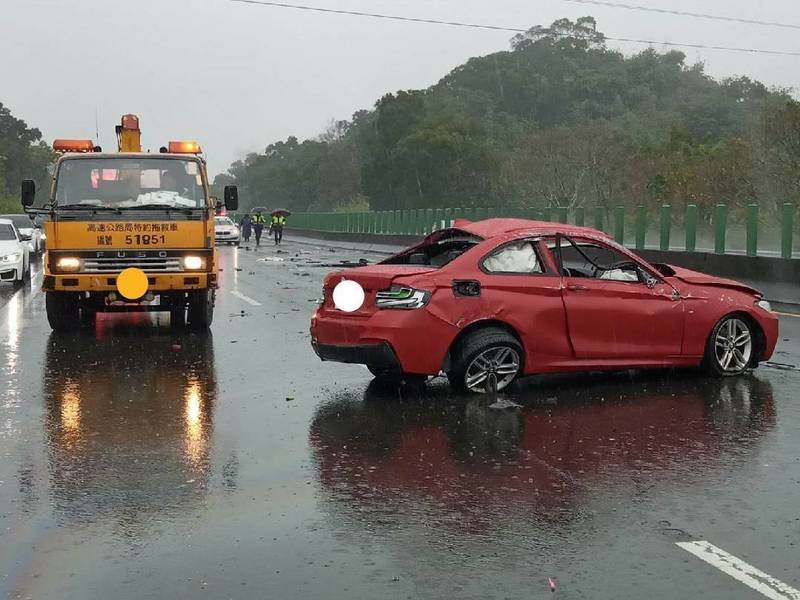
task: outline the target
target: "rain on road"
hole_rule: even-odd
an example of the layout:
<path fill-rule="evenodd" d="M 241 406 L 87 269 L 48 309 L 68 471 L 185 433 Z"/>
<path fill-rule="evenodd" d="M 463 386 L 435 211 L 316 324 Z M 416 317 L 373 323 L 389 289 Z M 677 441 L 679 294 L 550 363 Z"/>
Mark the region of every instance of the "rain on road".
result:
<path fill-rule="evenodd" d="M 433 380 L 424 392 L 381 386 L 363 367 L 321 363 L 310 349 L 307 330 L 326 264 L 364 255 L 289 241 L 277 252 L 272 246 L 254 252 L 222 248 L 222 285 L 211 335 L 180 333 L 146 315 L 101 316 L 95 331 L 63 336 L 50 333 L 36 276 L 30 289 L 0 291 L 0 597 L 41 599 L 238 598 L 542 598 L 556 594 L 572 598 L 706 597 L 731 599 L 760 597 L 750 588 L 675 544 L 703 539 L 792 587 L 800 587 L 800 512 L 796 509 L 800 478 L 797 438 L 800 427 L 800 317 L 782 316 L 782 340 L 771 363 L 740 379 L 710 380 L 690 371 L 529 378 L 506 396 L 523 407 L 497 411 L 484 396 L 453 396 L 444 383 Z"/>

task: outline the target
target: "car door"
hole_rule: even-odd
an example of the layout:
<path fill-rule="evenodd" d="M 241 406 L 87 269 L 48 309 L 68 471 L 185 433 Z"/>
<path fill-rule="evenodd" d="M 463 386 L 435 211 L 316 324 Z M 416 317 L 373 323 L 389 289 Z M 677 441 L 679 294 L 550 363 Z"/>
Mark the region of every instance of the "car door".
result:
<path fill-rule="evenodd" d="M 567 335 L 566 321 L 561 290 L 561 279 L 550 263 L 542 260 L 542 252 L 536 239 L 516 239 L 503 242 L 482 258 L 479 263 L 483 312 L 483 318 L 496 318 L 512 326 L 519 335 L 525 349 L 526 372 L 548 369 L 549 365 L 560 363 L 571 358 L 572 354 Z"/>
<path fill-rule="evenodd" d="M 640 359 L 648 364 L 681 353 L 684 328 L 684 304 L 673 288 L 631 255 L 599 240 L 559 235 L 550 247 L 554 249 L 554 257 L 562 277 L 562 292 L 571 344 L 578 359 L 598 360 Z"/>

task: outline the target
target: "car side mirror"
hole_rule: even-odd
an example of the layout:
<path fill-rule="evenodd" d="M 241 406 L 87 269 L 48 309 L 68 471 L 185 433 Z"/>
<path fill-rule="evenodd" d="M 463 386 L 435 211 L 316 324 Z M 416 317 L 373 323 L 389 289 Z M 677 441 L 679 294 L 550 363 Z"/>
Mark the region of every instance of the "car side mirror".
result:
<path fill-rule="evenodd" d="M 24 234 L 20 232 L 19 236 L 21 241 L 30 241 L 32 240 L 32 236 L 27 234 Z"/>
<path fill-rule="evenodd" d="M 33 205 L 35 200 L 36 190 L 36 183 L 32 180 L 27 179 L 22 181 L 21 186 L 21 203 L 23 207 L 29 207 Z"/>
<path fill-rule="evenodd" d="M 224 187 L 224 201 L 225 207 L 227 211 L 237 211 L 239 203 L 238 196 L 238 188 L 235 186 L 229 186 Z"/>

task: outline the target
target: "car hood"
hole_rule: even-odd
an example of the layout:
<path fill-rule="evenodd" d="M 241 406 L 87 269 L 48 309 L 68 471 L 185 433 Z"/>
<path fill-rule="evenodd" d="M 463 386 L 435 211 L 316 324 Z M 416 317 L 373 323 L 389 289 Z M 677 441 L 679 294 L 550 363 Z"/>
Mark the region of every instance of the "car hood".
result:
<path fill-rule="evenodd" d="M 21 247 L 20 243 L 14 240 L 2 240 L 0 243 L 0 255 L 6 255 L 12 253 L 21 251 Z"/>
<path fill-rule="evenodd" d="M 692 285 L 729 289 L 746 293 L 759 297 L 764 295 L 758 290 L 745 284 L 735 281 L 706 274 L 681 267 L 672 265 L 665 265 L 674 272 L 673 278 Z"/>

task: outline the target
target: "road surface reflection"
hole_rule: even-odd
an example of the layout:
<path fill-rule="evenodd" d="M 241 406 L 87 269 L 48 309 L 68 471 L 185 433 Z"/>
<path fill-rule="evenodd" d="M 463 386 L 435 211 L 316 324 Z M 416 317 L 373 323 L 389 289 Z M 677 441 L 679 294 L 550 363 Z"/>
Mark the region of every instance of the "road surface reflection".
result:
<path fill-rule="evenodd" d="M 183 514 L 204 498 L 209 479 L 213 416 L 217 391 L 212 335 L 156 336 L 141 330 L 116 331 L 114 336 L 79 335 L 64 337 L 52 334 L 47 344 L 44 383 L 46 407 L 46 431 L 52 499 L 57 520 L 70 523 L 108 518 L 133 532 L 144 521 Z"/>
<path fill-rule="evenodd" d="M 319 407 L 309 431 L 325 508 L 338 519 L 377 524 L 396 523 L 415 518 L 430 525 L 448 524 L 458 530 L 491 530 L 508 520 L 540 524 L 550 535 L 552 522 L 567 523 L 600 509 L 614 496 L 647 498 L 649 490 L 667 483 L 678 490 L 747 461 L 748 453 L 776 423 L 771 383 L 754 377 L 714 380 L 679 373 L 679 378 L 635 377 L 569 377 L 525 389 L 514 399 L 524 405 L 521 409 L 499 410 L 488 407 L 493 401 L 481 396 L 452 399 L 443 394 L 421 401 L 400 401 L 396 392 L 373 381 L 362 397 L 340 394 Z"/>

